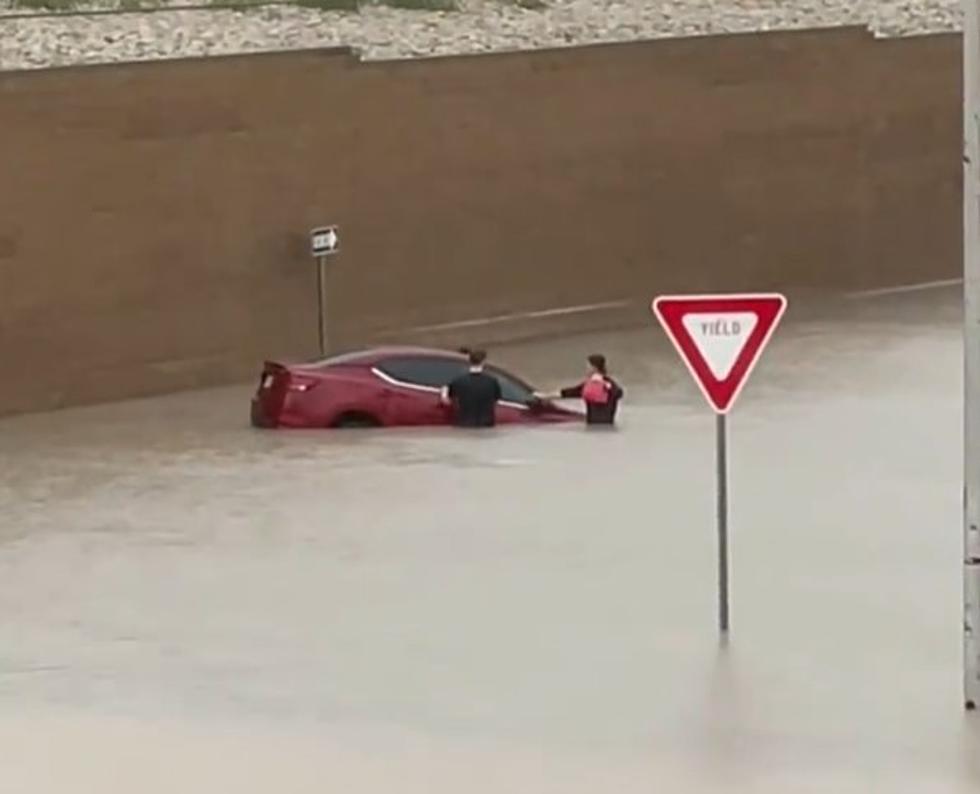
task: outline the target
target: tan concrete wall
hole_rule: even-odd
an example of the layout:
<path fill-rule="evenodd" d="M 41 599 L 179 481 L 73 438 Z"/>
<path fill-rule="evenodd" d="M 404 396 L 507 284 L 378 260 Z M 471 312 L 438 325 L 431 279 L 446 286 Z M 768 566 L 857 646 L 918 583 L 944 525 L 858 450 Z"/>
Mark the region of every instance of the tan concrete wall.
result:
<path fill-rule="evenodd" d="M 0 359 L 4 372 L 0 411 L 46 408 L 252 377 L 265 356 L 308 356 L 315 351 L 316 300 L 305 232 L 322 221 L 342 224 L 344 250 L 333 264 L 329 309 L 334 343 L 347 347 L 418 325 L 675 290 L 746 288 L 852 288 L 950 276 L 959 270 L 959 37 L 950 35 L 878 43 L 861 30 L 843 30 L 674 40 L 527 54 L 363 64 L 344 52 L 313 52 L 0 74 Z"/>

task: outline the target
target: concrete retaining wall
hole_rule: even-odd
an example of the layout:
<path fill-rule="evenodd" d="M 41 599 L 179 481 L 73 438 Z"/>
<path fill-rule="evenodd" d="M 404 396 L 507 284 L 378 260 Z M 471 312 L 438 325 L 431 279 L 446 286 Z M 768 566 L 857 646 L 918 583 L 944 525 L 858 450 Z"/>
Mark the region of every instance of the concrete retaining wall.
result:
<path fill-rule="evenodd" d="M 329 312 L 333 342 L 344 347 L 399 335 L 400 329 L 551 307 L 651 295 L 662 290 L 858 288 L 956 275 L 960 261 L 960 38 L 954 34 L 878 42 L 861 29 L 657 41 L 546 52 L 363 64 L 344 51 L 320 51 L 0 74 L 0 356 L 5 372 L 0 412 L 42 409 L 253 377 L 265 356 L 308 356 L 315 352 L 316 301 L 306 231 L 323 221 L 342 225 L 344 249 L 331 274 Z"/>

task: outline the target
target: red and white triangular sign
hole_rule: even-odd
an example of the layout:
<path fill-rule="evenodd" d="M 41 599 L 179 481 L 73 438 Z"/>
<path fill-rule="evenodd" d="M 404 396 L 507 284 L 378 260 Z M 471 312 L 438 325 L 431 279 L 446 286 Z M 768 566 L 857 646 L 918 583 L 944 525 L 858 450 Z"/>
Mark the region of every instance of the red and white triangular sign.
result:
<path fill-rule="evenodd" d="M 658 296 L 653 303 L 653 311 L 708 401 L 717 413 L 728 413 L 786 309 L 787 301 L 783 295 L 772 293 L 752 294 L 682 295 Z"/>

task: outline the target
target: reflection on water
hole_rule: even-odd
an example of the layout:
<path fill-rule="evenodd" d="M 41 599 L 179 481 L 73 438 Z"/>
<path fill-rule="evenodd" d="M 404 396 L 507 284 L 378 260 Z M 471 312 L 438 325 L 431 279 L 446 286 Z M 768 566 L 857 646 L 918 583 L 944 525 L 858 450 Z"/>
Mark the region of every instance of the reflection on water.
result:
<path fill-rule="evenodd" d="M 497 351 L 497 359 L 547 387 L 579 374 L 586 353 L 604 350 L 629 391 L 619 432 L 595 434 L 573 427 L 503 429 L 479 438 L 446 431 L 254 432 L 246 423 L 249 388 L 232 388 L 6 420 L 0 434 L 0 738 L 19 761 L 3 770 L 17 791 L 216 791 L 324 791 L 329 779 L 352 791 L 647 791 L 661 783 L 683 791 L 974 791 L 979 782 L 974 741 L 959 711 L 959 347 L 956 304 L 941 295 L 791 312 L 731 420 L 734 642 L 720 653 L 714 632 L 713 421 L 656 327 L 515 346 Z"/>

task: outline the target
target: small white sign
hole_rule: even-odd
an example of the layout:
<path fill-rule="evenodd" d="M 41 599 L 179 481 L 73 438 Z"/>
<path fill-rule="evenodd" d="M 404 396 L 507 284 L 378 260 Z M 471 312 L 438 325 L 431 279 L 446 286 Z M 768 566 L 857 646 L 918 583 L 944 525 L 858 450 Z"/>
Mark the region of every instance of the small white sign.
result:
<path fill-rule="evenodd" d="M 721 382 L 727 379 L 758 322 L 758 316 L 752 312 L 706 313 L 693 312 L 683 316 L 683 324 L 714 377 Z"/>
<path fill-rule="evenodd" d="M 318 257 L 334 254 L 339 250 L 340 244 L 339 229 L 335 226 L 330 226 L 313 229 L 310 234 L 311 238 L 311 248 L 313 256 Z"/>

